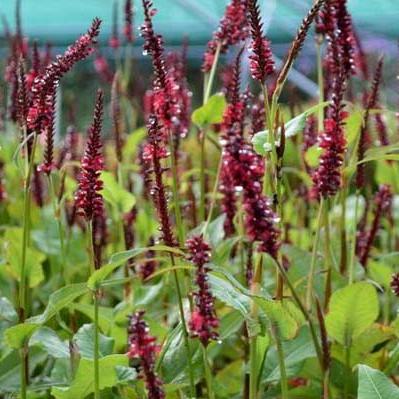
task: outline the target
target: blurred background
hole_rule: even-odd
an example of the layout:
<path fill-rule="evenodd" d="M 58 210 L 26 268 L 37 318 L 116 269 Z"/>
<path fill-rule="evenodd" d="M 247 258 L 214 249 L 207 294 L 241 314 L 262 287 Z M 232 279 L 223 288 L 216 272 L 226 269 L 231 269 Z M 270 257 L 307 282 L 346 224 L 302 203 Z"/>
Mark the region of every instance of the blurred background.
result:
<path fill-rule="evenodd" d="M 112 37 L 122 35 L 124 12 L 124 0 L 21 0 L 21 19 L 23 34 L 28 37 L 31 44 L 35 39 L 42 48 L 49 44 L 53 55 L 60 53 L 82 33 L 86 31 L 95 15 L 103 20 L 98 52 L 111 65 L 123 61 L 127 54 L 131 55 L 135 90 L 142 93 L 147 87 L 151 72 L 150 60 L 143 55 L 138 29 L 142 21 L 142 11 L 141 0 L 134 0 L 134 26 L 136 39 L 128 52 L 122 39 L 120 48 L 116 50 L 110 46 Z M 154 0 L 154 6 L 159 10 L 153 22 L 157 32 L 164 36 L 166 50 L 180 49 L 185 40 L 188 44 L 187 51 L 189 82 L 194 92 L 202 94 L 202 76 L 199 72 L 203 55 L 207 42 L 216 28 L 229 0 Z M 353 17 L 354 26 L 365 53 L 369 55 L 373 67 L 373 62 L 380 54 L 384 54 L 386 59 L 385 84 L 385 96 L 392 105 L 398 103 L 396 80 L 399 51 L 397 46 L 399 35 L 399 0 L 349 0 L 348 5 Z M 266 33 L 272 43 L 272 47 L 278 67 L 279 60 L 283 59 L 300 23 L 312 4 L 312 0 L 260 0 Z M 75 107 L 78 119 L 85 123 L 90 116 L 91 101 L 81 101 L 88 95 L 92 96 L 95 87 L 104 83 L 104 78 L 97 72 L 100 66 L 92 55 L 89 60 L 81 64 L 62 82 L 63 98 L 63 106 Z M 295 69 L 290 76 L 290 81 L 296 88 L 297 95 L 304 98 L 311 98 L 317 96 L 317 87 L 315 83 L 315 47 L 313 38 L 308 38 L 302 53 L 295 65 Z M 2 18 L 3 31 L 0 43 L 0 59 L 5 61 L 8 53 L 6 36 L 8 30 L 14 31 L 16 22 L 16 0 L 3 0 L 0 4 L 0 14 Z M 234 55 L 234 51 L 224 57 L 225 64 Z M 244 86 L 250 82 L 244 78 Z M 243 76 L 249 76 L 244 71 Z"/>

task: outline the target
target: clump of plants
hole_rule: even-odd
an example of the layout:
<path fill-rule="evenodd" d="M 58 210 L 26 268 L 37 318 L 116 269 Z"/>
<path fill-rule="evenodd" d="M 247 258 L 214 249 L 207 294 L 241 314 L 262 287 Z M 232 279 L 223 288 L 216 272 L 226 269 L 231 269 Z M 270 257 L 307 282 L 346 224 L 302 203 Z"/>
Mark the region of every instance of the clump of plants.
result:
<path fill-rule="evenodd" d="M 110 63 L 97 45 L 102 22 L 98 19 L 60 56 L 25 37 L 18 16 L 16 32 L 5 31 L 10 50 L 3 75 L 6 86 L 1 118 L 0 147 L 0 391 L 4 397 L 73 399 L 86 398 L 239 398 L 250 399 L 273 398 L 357 398 L 366 399 L 399 397 L 399 323 L 397 315 L 399 245 L 397 223 L 398 167 L 397 116 L 383 100 L 384 57 L 375 60 L 365 55 L 358 39 L 345 0 L 316 0 L 301 24 L 281 67 L 277 68 L 257 0 L 231 0 L 205 50 L 202 67 L 203 93 L 192 93 L 187 68 L 187 41 L 178 52 L 168 52 L 156 24 L 156 10 L 151 0 L 143 0 L 141 5 L 125 0 L 123 30 L 119 31 L 116 5 L 113 10 L 115 22 L 109 42 L 117 62 Z M 92 121 L 85 133 L 72 116 L 61 115 L 59 103 L 62 80 L 79 62 L 90 57 L 101 83 L 91 98 L 78 99 L 93 104 Z M 308 36 L 315 38 L 319 98 L 287 105 L 283 99 L 294 91 L 286 82 Z M 152 60 L 151 85 L 140 95 L 130 51 L 135 42 L 134 14 L 143 11 L 144 23 L 139 27 L 144 54 Z M 242 87 L 243 59 L 248 59 L 251 86 Z M 61 141 L 56 134 L 61 116 L 70 124 Z M 202 104 L 194 110 L 193 101 L 201 98 Z M 233 63 L 224 62 L 228 52 Z"/>

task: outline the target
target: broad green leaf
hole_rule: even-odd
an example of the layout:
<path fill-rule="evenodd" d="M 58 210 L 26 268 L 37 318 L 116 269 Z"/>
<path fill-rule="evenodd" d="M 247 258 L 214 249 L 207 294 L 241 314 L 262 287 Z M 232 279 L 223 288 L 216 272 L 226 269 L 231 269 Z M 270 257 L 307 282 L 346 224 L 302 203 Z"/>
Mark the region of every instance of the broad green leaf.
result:
<path fill-rule="evenodd" d="M 368 264 L 368 272 L 371 278 L 372 279 L 386 289 L 391 289 L 390 287 L 391 279 L 392 281 L 393 268 L 387 264 L 379 261 L 379 262 L 372 260 Z"/>
<path fill-rule="evenodd" d="M 125 384 L 135 380 L 137 377 L 137 370 L 131 367 L 121 366 L 116 366 L 116 370 L 118 382 L 118 384 Z"/>
<path fill-rule="evenodd" d="M 0 361 L 0 393 L 13 393 L 17 392 L 20 388 L 21 362 L 21 358 L 18 350 L 13 350 L 13 351 L 3 356 Z M 30 369 L 33 370 L 47 358 L 48 354 L 38 348 L 32 348 L 29 352 L 29 361 Z"/>
<path fill-rule="evenodd" d="M 221 278 L 214 275 L 209 275 L 209 282 L 211 289 L 212 294 L 218 299 L 227 305 L 239 311 L 246 319 L 249 315 L 250 307 L 250 299 L 238 290 L 229 282 Z"/>
<path fill-rule="evenodd" d="M 316 105 L 310 108 L 306 111 L 292 119 L 285 124 L 285 134 L 286 138 L 294 136 L 304 130 L 306 123 L 306 119 L 311 115 L 317 112 L 321 108 L 326 107 L 330 102 L 325 102 Z M 255 134 L 252 139 L 252 143 L 256 152 L 261 155 L 265 155 L 271 148 L 268 135 L 269 135 L 268 130 L 264 130 Z"/>
<path fill-rule="evenodd" d="M 29 340 L 32 335 L 40 326 L 37 324 L 22 323 L 11 327 L 4 331 L 4 336 L 5 340 L 8 346 L 14 349 L 19 349 L 23 347 Z"/>
<path fill-rule="evenodd" d="M 103 171 L 101 174 L 101 179 L 104 185 L 101 193 L 106 201 L 116 208 L 119 211 L 125 213 L 130 211 L 134 205 L 136 201 L 135 196 L 131 193 L 124 189 L 122 185 L 116 181 L 114 174 L 110 172 Z"/>
<path fill-rule="evenodd" d="M 309 167 L 316 168 L 319 164 L 319 159 L 322 153 L 322 150 L 317 144 L 312 146 L 305 152 L 305 160 Z"/>
<path fill-rule="evenodd" d="M 215 390 L 221 397 L 225 398 L 229 398 L 237 394 L 241 391 L 242 387 L 242 377 L 244 370 L 244 366 L 242 360 L 236 360 L 225 367 L 217 374 L 214 382 L 215 386 Z"/>
<path fill-rule="evenodd" d="M 20 281 L 21 266 L 22 260 L 22 251 L 21 253 L 23 232 L 22 228 L 13 227 L 6 230 L 3 241 L 4 247 L 5 259 L 7 263 L 7 268 L 11 275 L 18 281 Z M 29 280 L 29 286 L 34 287 L 41 283 L 44 278 L 42 264 L 46 258 L 44 254 L 29 246 L 26 250 L 26 274 Z"/>
<path fill-rule="evenodd" d="M 365 282 L 355 283 L 334 292 L 330 300 L 329 311 L 326 317 L 326 326 L 329 337 L 334 339 L 341 344 L 345 346 L 349 346 L 353 340 L 369 327 L 377 319 L 379 312 L 379 305 L 376 290 L 373 285 Z"/>
<path fill-rule="evenodd" d="M 94 324 L 84 324 L 77 332 L 74 337 L 74 341 L 77 345 L 80 354 L 83 358 L 90 359 L 94 359 Z M 99 333 L 99 358 L 104 357 L 112 354 L 113 349 L 114 345 L 114 339 Z"/>
<path fill-rule="evenodd" d="M 260 297 L 253 297 L 253 300 L 258 304 L 259 308 L 263 311 L 270 322 L 274 324 L 277 328 L 280 335 L 282 339 L 291 339 L 297 334 L 299 327 L 296 319 L 292 315 L 290 310 L 284 302 L 286 301 L 276 301 Z"/>
<path fill-rule="evenodd" d="M 9 300 L 9 299 L 5 297 L 1 297 L 0 300 L 0 321 L 6 321 L 7 323 L 14 324 L 18 322 L 18 315 L 12 304 Z"/>
<path fill-rule="evenodd" d="M 53 387 L 51 393 L 56 399 L 81 399 L 85 398 L 90 394 L 94 392 L 94 365 L 92 360 L 88 359 L 82 358 L 79 363 L 78 369 L 74 379 L 70 387 Z M 117 355 L 110 355 L 99 359 L 99 371 L 100 388 L 101 390 L 115 386 L 118 384 L 118 376 L 117 367 L 119 366 L 128 367 L 128 359 L 126 355 L 115 354 Z"/>
<path fill-rule="evenodd" d="M 361 110 L 353 110 L 345 121 L 344 130 L 345 130 L 345 134 L 348 144 L 348 146 L 352 145 L 356 140 L 360 132 L 363 120 L 363 111 Z"/>
<path fill-rule="evenodd" d="M 179 324 L 167 337 L 160 355 L 159 360 L 164 380 L 164 382 L 168 384 L 173 383 L 173 384 L 188 383 L 187 370 L 188 363 L 187 358 L 187 352 L 181 324 Z M 197 368 L 199 359 L 203 360 L 199 355 L 199 347 L 198 340 L 192 340 L 190 347 L 193 365 Z"/>
<path fill-rule="evenodd" d="M 33 317 L 29 318 L 25 323 L 38 324 L 43 324 L 45 323 L 54 316 L 62 309 L 67 306 L 76 299 L 81 296 L 88 292 L 87 287 L 85 283 L 79 283 L 75 284 L 71 284 L 63 287 L 50 295 L 45 311 L 40 315 Z"/>
<path fill-rule="evenodd" d="M 283 342 L 282 344 L 286 369 L 288 377 L 295 377 L 305 360 L 311 358 L 316 357 L 316 355 L 309 331 L 308 327 L 304 327 L 300 331 L 297 337 L 292 340 Z M 278 381 L 280 378 L 280 370 L 277 352 L 274 344 L 273 346 L 269 351 L 266 359 L 264 372 L 263 373 L 263 377 L 266 382 Z"/>
<path fill-rule="evenodd" d="M 128 135 L 123 147 L 123 155 L 124 159 L 133 159 L 136 153 L 140 143 L 146 136 L 147 135 L 147 131 L 145 127 L 141 127 L 141 128 L 135 130 Z"/>
<path fill-rule="evenodd" d="M 358 399 L 397 399 L 399 396 L 399 389 L 385 374 L 378 370 L 372 368 L 366 365 L 359 365 L 359 372 Z"/>
<path fill-rule="evenodd" d="M 222 241 L 225 235 L 224 228 L 224 223 L 226 218 L 226 214 L 222 214 L 210 223 L 206 231 L 207 232 L 206 236 L 208 241 L 212 248 L 214 248 L 218 246 Z"/>
<path fill-rule="evenodd" d="M 192 119 L 193 123 L 200 127 L 203 127 L 210 124 L 222 123 L 223 114 L 226 107 L 226 101 L 224 95 L 220 94 L 216 94 L 209 98 L 207 103 L 194 111 L 192 115 Z"/>
<path fill-rule="evenodd" d="M 98 289 L 103 281 L 113 272 L 120 266 L 126 263 L 130 259 L 143 253 L 148 249 L 146 248 L 139 248 L 117 253 L 110 257 L 109 263 L 103 266 L 99 269 L 92 273 L 88 280 L 87 285 L 88 289 L 94 290 Z"/>
<path fill-rule="evenodd" d="M 67 359 L 70 357 L 69 346 L 67 341 L 62 341 L 55 332 L 51 329 L 47 327 L 42 327 L 34 332 L 29 342 L 29 346 L 38 346 L 44 350 L 50 355 L 55 358 L 63 358 Z"/>

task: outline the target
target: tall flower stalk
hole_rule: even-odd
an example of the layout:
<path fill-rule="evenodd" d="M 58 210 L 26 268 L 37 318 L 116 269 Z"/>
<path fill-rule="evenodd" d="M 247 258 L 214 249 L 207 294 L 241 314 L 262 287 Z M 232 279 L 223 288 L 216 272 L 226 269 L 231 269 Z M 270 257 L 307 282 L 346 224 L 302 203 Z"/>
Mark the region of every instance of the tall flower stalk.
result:
<path fill-rule="evenodd" d="M 75 199 L 79 214 L 85 218 L 87 224 L 90 260 L 90 269 L 93 273 L 100 265 L 96 264 L 96 252 L 95 243 L 96 231 L 92 228 L 97 226 L 94 222 L 95 218 L 102 217 L 103 209 L 103 198 L 100 192 L 103 188 L 103 184 L 100 178 L 101 171 L 104 163 L 102 152 L 102 146 L 101 135 L 103 115 L 103 92 L 98 89 L 96 100 L 92 125 L 90 126 L 88 134 L 89 134 L 84 155 L 81 162 L 81 169 L 78 181 L 79 184 Z M 95 331 L 94 336 L 94 393 L 95 399 L 100 399 L 99 360 L 99 302 L 101 294 L 98 289 L 93 292 L 94 308 L 94 327 Z"/>
<path fill-rule="evenodd" d="M 210 341 L 219 338 L 216 329 L 219 325 L 219 320 L 217 319 L 214 307 L 214 299 L 211 293 L 208 281 L 208 273 L 210 269 L 208 265 L 210 258 L 210 247 L 204 240 L 202 236 L 195 236 L 187 240 L 186 245 L 189 255 L 188 259 L 196 266 L 196 284 L 199 290 L 194 292 L 195 306 L 189 324 L 191 333 L 194 337 L 198 337 L 202 345 L 203 358 L 208 397 L 210 399 L 214 399 L 215 397 L 212 385 L 212 376 L 207 353 L 207 347 Z"/>
<path fill-rule="evenodd" d="M 170 222 L 166 189 L 163 180 L 163 175 L 165 170 L 161 163 L 162 159 L 168 158 L 168 153 L 164 146 L 162 130 L 155 115 L 151 115 L 148 124 L 148 143 L 144 149 L 143 159 L 151 162 L 152 167 L 151 171 L 153 175 L 154 180 L 151 185 L 151 194 L 157 211 L 160 224 L 160 230 L 162 234 L 162 240 L 164 244 L 170 247 L 176 246 L 176 242 Z M 188 367 L 190 382 L 190 387 L 191 395 L 195 395 L 194 378 L 192 366 L 192 359 L 189 338 L 183 304 L 183 300 L 181 287 L 177 270 L 174 270 L 173 273 L 178 297 L 179 309 L 188 361 Z M 175 259 L 173 253 L 170 253 L 171 264 L 175 267 Z"/>

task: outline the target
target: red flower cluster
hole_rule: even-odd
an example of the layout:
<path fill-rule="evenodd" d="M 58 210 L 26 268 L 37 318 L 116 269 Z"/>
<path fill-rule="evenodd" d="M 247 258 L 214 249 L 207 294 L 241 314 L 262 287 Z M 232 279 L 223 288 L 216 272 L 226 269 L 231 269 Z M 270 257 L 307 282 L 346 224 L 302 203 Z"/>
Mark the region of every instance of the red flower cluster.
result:
<path fill-rule="evenodd" d="M 198 287 L 198 291 L 193 294 L 195 299 L 195 308 L 192 314 L 189 326 L 193 336 L 198 337 L 204 346 L 208 345 L 210 340 L 215 340 L 219 337 L 216 329 L 219 324 L 219 320 L 217 319 L 214 307 L 214 299 L 210 291 L 207 273 L 211 270 L 207 265 L 210 259 L 210 247 L 204 240 L 202 236 L 194 236 L 186 241 L 186 246 L 189 253 L 188 259 L 197 267 L 196 274 L 196 283 Z"/>
<path fill-rule="evenodd" d="M 176 90 L 177 86 L 173 80 L 169 75 L 164 56 L 163 40 L 162 36 L 155 33 L 153 27 L 152 18 L 155 14 L 156 10 L 152 8 L 152 0 L 143 0 L 144 16 L 144 22 L 140 29 L 144 42 L 143 48 L 145 53 L 151 54 L 154 73 L 153 89 L 147 95 L 147 114 L 155 114 L 163 129 L 166 129 L 166 133 L 172 126 L 180 112 Z"/>
<path fill-rule="evenodd" d="M 113 15 L 112 32 L 111 36 L 109 39 L 108 43 L 111 48 L 115 50 L 119 48 L 120 44 L 118 28 L 118 2 L 115 1 L 113 5 Z"/>
<path fill-rule="evenodd" d="M 93 50 L 93 46 L 99 33 L 101 20 L 95 17 L 90 28 L 86 34 L 82 36 L 71 46 L 70 46 L 62 56 L 57 56 L 56 60 L 48 65 L 43 73 L 40 74 L 35 78 L 31 88 L 32 98 L 27 118 L 28 127 L 33 130 L 39 133 L 51 123 L 51 109 L 53 100 L 53 96 L 59 81 L 77 62 L 87 57 Z"/>
<path fill-rule="evenodd" d="M 43 163 L 38 167 L 38 171 L 42 172 L 50 176 L 51 171 L 55 168 L 54 157 L 54 133 L 55 123 L 56 101 L 56 92 L 53 93 L 51 108 L 49 108 L 49 122 L 45 129 L 45 146 Z"/>
<path fill-rule="evenodd" d="M 396 273 L 392 275 L 391 283 L 390 283 L 392 290 L 392 291 L 395 295 L 399 297 L 399 273 Z"/>
<path fill-rule="evenodd" d="M 219 23 L 218 29 L 214 33 L 212 38 L 208 43 L 203 62 L 202 69 L 205 73 L 210 72 L 213 64 L 218 45 L 220 46 L 220 53 L 226 53 L 229 47 L 238 43 L 246 39 L 249 33 L 248 25 L 246 16 L 247 8 L 247 0 L 231 0 L 230 4 L 226 8 L 225 12 Z"/>
<path fill-rule="evenodd" d="M 245 114 L 245 107 L 239 92 L 240 70 L 240 59 L 238 55 L 234 72 L 234 78 L 231 83 L 235 90 L 230 90 L 232 101 L 226 109 L 222 126 L 223 162 L 221 176 L 221 183 L 220 190 L 224 195 L 222 203 L 222 209 L 226 213 L 225 230 L 226 234 L 230 234 L 234 229 L 233 220 L 236 210 L 236 194 L 242 191 L 245 214 L 245 226 L 251 242 L 260 241 L 259 250 L 267 253 L 276 258 L 279 245 L 279 232 L 275 225 L 276 217 L 270 206 L 269 200 L 262 193 L 262 182 L 264 171 L 264 162 L 254 151 L 251 145 L 247 143 L 243 135 L 243 122 Z"/>
<path fill-rule="evenodd" d="M 370 111 L 378 105 L 379 90 L 382 78 L 383 58 L 381 58 L 378 63 L 375 71 L 372 86 L 369 94 L 367 98 L 363 120 L 363 124 L 361 129 L 358 147 L 358 162 L 363 160 L 366 151 L 369 144 L 369 136 L 368 132 L 369 124 L 369 119 Z M 365 184 L 365 163 L 361 163 L 357 165 L 356 178 L 356 185 L 357 189 L 363 188 Z"/>
<path fill-rule="evenodd" d="M 382 185 L 379 189 L 374 198 L 374 202 L 375 206 L 374 215 L 372 225 L 366 236 L 367 238 L 363 240 L 363 245 L 359 249 L 359 260 L 363 267 L 366 267 L 372 246 L 377 234 L 379 227 L 380 229 L 381 220 L 384 214 L 389 215 L 392 206 L 393 194 L 390 186 L 386 185 Z"/>
<path fill-rule="evenodd" d="M 169 155 L 162 144 L 162 133 L 156 117 L 157 116 L 151 115 L 147 126 L 148 130 L 148 143 L 144 150 L 143 158 L 146 162 L 151 161 L 152 168 L 150 171 L 154 176 L 150 192 L 153 198 L 158 214 L 159 219 L 161 224 L 160 229 L 162 233 L 162 238 L 165 244 L 169 246 L 175 246 L 175 239 L 172 230 L 169 218 L 167 197 L 166 190 L 163 180 L 163 174 L 165 170 L 161 164 L 161 160 Z"/>
<path fill-rule="evenodd" d="M 132 43 L 134 41 L 133 22 L 133 9 L 132 0 L 125 0 L 124 13 L 125 17 L 124 34 L 126 39 L 128 43 Z"/>
<path fill-rule="evenodd" d="M 145 312 L 143 311 L 139 311 L 130 317 L 128 329 L 128 344 L 129 346 L 127 354 L 129 358 L 133 359 L 138 358 L 140 362 L 141 376 L 144 378 L 148 394 L 148 399 L 161 399 L 165 398 L 165 394 L 163 390 L 163 383 L 157 375 L 155 371 L 155 367 L 156 355 L 159 351 L 159 347 L 156 343 L 156 338 L 150 335 L 148 325 L 143 319 Z"/>
<path fill-rule="evenodd" d="M 104 164 L 103 156 L 101 150 L 102 148 L 101 137 L 103 110 L 103 92 L 98 89 L 94 114 L 93 123 L 89 129 L 89 135 L 84 155 L 81 162 L 81 171 L 78 180 L 78 190 L 75 196 L 75 201 L 80 215 L 84 216 L 87 221 L 92 221 L 94 217 L 102 215 L 103 209 L 103 199 L 100 192 L 104 186 L 100 178 L 100 174 Z"/>
<path fill-rule="evenodd" d="M 330 197 L 335 195 L 341 186 L 342 180 L 341 169 L 346 148 L 346 140 L 344 134 L 343 126 L 347 113 L 343 111 L 343 98 L 345 87 L 345 76 L 341 73 L 335 78 L 334 85 L 334 91 L 332 95 L 332 102 L 327 111 L 327 117 L 324 122 L 324 131 L 319 138 L 319 146 L 324 150 L 320 158 L 318 167 L 312 177 L 314 185 L 313 188 L 313 196 L 317 197 L 321 196 L 325 198 Z"/>
<path fill-rule="evenodd" d="M 261 21 L 261 17 L 259 7 L 257 0 L 248 0 L 248 17 L 251 30 L 252 39 L 251 43 L 250 68 L 253 79 L 257 80 L 263 84 L 266 78 L 273 73 L 275 68 L 269 41 L 263 36 L 263 25 Z"/>

